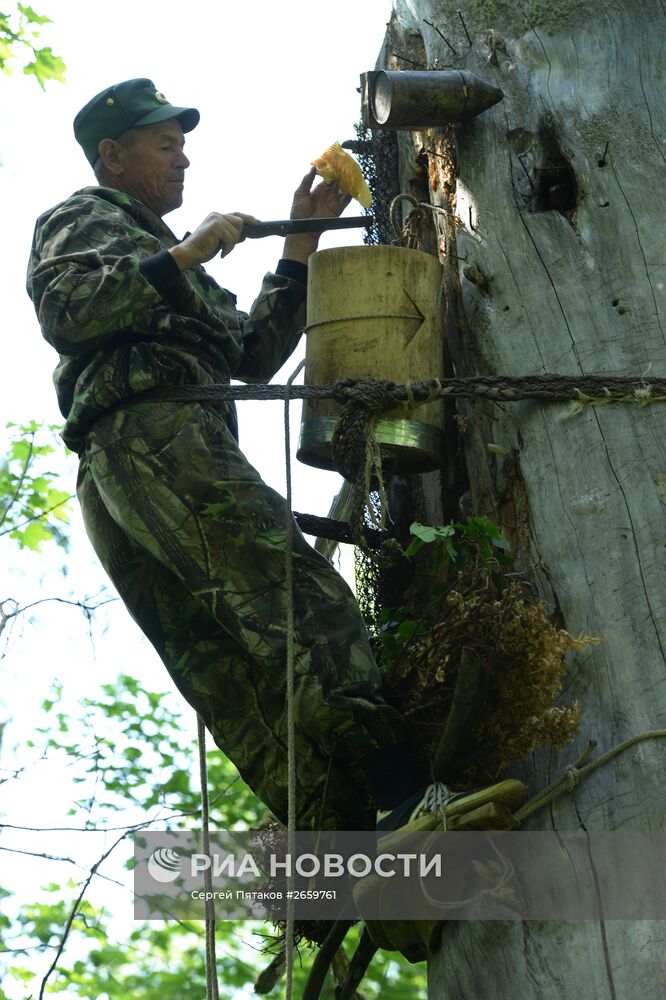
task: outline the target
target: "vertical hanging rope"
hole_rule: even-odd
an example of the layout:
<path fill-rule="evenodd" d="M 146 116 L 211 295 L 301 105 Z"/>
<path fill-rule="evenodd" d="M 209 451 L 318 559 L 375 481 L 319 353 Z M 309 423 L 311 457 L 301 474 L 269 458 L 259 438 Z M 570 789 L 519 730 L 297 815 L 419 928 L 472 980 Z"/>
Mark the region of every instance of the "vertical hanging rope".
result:
<path fill-rule="evenodd" d="M 289 407 L 291 385 L 306 363 L 303 359 L 287 382 L 284 416 L 286 486 L 286 502 L 285 577 L 287 601 L 287 666 L 286 687 L 288 766 L 288 855 L 293 858 L 295 851 L 296 799 L 295 793 L 296 771 L 294 730 L 295 726 L 294 704 L 295 648 L 293 587 L 293 530 L 291 464 L 290 420 Z M 293 990 L 294 920 L 294 902 L 290 891 L 293 885 L 293 876 L 290 871 L 287 881 L 287 915 L 285 935 L 286 986 L 285 993 L 286 1000 L 292 1000 Z"/>
<path fill-rule="evenodd" d="M 204 885 L 206 893 L 205 910 L 206 968 L 206 982 L 207 1000 L 219 1000 L 219 988 L 217 976 L 215 937 L 215 912 L 212 894 L 212 874 L 210 866 L 204 873 Z M 206 753 L 206 731 L 202 717 L 197 713 L 197 726 L 202 804 L 202 827 L 203 851 L 206 856 L 210 856 L 209 811 L 208 784 Z"/>
<path fill-rule="evenodd" d="M 423 227 L 425 219 L 425 214 L 421 205 L 416 198 L 407 193 L 402 193 L 394 198 L 390 206 L 390 218 L 396 234 L 396 239 L 392 241 L 392 245 L 415 249 L 420 249 L 423 236 Z M 398 215 L 398 203 L 403 200 L 407 201 L 414 206 L 409 213 L 404 224 L 400 226 Z"/>

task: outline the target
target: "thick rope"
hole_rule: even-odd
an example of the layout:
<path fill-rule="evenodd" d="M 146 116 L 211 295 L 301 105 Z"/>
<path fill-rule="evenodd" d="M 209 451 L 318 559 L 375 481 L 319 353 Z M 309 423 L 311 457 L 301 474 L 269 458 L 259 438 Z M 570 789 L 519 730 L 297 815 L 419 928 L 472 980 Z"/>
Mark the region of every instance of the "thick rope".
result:
<path fill-rule="evenodd" d="M 286 481 L 285 552 L 285 580 L 287 603 L 286 629 L 287 633 L 286 660 L 287 751 L 288 765 L 288 816 L 287 825 L 288 855 L 293 858 L 295 853 L 296 801 L 295 716 L 294 701 L 295 661 L 295 622 L 293 588 L 293 559 L 294 523 L 292 507 L 291 451 L 289 406 L 292 383 L 305 365 L 304 359 L 288 379 L 284 415 L 284 434 Z M 293 875 L 290 871 L 287 880 L 287 914 L 285 936 L 286 983 L 285 994 L 286 1000 L 291 1000 L 293 991 L 294 922 Z"/>
<path fill-rule="evenodd" d="M 613 402 L 630 403 L 641 406 L 666 401 L 666 378 L 653 378 L 595 375 L 571 376 L 549 375 L 477 377 L 438 379 L 402 384 L 370 378 L 341 380 L 326 386 L 245 385 L 169 386 L 150 389 L 112 406 L 107 413 L 145 402 L 178 401 L 183 402 L 237 400 L 333 399 L 343 405 L 333 435 L 332 447 L 334 465 L 343 476 L 358 487 L 356 494 L 360 498 L 350 525 L 355 543 L 365 548 L 365 508 L 376 528 L 383 529 L 387 511 L 384 488 L 381 450 L 373 431 L 379 414 L 404 404 L 410 409 L 437 399 L 449 397 L 482 398 L 500 403 L 531 399 L 553 402 L 574 402 L 566 418 L 577 416 L 586 405 L 599 405 Z M 366 501 L 372 489 L 379 492 L 380 518 L 375 517 L 372 505 Z"/>
<path fill-rule="evenodd" d="M 215 936 L 215 911 L 212 893 L 212 873 L 209 866 L 204 872 L 204 885 L 206 893 L 205 910 L 206 968 L 206 990 L 207 1000 L 219 1000 L 219 988 L 217 974 Z M 206 753 L 206 732 L 204 722 L 201 715 L 197 714 L 197 726 L 202 806 L 202 819 L 203 851 L 206 856 L 210 856 L 209 811 L 208 783 Z"/>
<path fill-rule="evenodd" d="M 354 495 L 357 499 L 350 520 L 350 526 L 356 544 L 366 548 L 366 534 L 365 513 L 366 507 L 375 530 L 384 531 L 388 507 L 383 475 L 381 450 L 375 435 L 375 426 L 378 415 L 393 405 L 393 400 L 387 396 L 385 385 L 372 379 L 359 381 L 359 394 L 344 404 L 333 432 L 331 444 L 333 465 L 343 476 L 355 486 Z M 367 499 L 372 491 L 377 491 L 380 514 L 376 515 L 373 507 Z"/>
<path fill-rule="evenodd" d="M 156 387 L 137 394 L 109 408 L 106 413 L 147 402 L 187 402 L 237 400 L 285 400 L 288 394 L 290 399 L 333 399 L 342 404 L 353 398 L 362 397 L 371 380 L 385 389 L 387 409 L 403 404 L 416 406 L 447 397 L 480 398 L 502 403 L 533 399 L 548 402 L 574 402 L 581 405 L 596 405 L 621 402 L 641 406 L 666 401 L 666 377 L 650 378 L 635 376 L 545 374 L 521 376 L 475 376 L 463 378 L 436 379 L 399 384 L 389 381 L 362 379 L 342 379 L 332 384 L 319 386 L 305 385 L 292 386 L 272 384 L 248 385 L 211 384 Z"/>

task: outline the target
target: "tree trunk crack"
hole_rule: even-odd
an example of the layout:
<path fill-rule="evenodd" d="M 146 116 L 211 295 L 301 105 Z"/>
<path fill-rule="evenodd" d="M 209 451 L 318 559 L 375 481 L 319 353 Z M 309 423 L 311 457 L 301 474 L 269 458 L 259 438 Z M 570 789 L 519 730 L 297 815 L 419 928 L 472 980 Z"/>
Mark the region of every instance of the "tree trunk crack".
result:
<path fill-rule="evenodd" d="M 576 56 L 576 91 L 578 100 L 590 120 L 593 116 L 584 100 L 583 93 L 579 85 L 580 68 L 581 64 L 579 54 L 579 50 L 574 36 L 571 39 Z"/>
<path fill-rule="evenodd" d="M 615 470 L 600 421 L 599 414 L 595 412 L 595 419 L 600 433 L 608 463 L 608 468 L 616 481 L 623 500 L 630 526 L 639 573 L 645 597 L 646 605 L 663 660 L 666 664 L 666 651 L 663 646 L 659 625 L 656 620 L 652 606 L 650 592 L 645 579 L 640 552 L 637 542 L 637 529 L 632 516 L 630 506 L 622 484 Z"/>
<path fill-rule="evenodd" d="M 585 580 L 585 584 L 589 594 L 591 603 L 597 620 L 600 618 L 596 605 L 595 596 L 595 590 L 588 576 L 584 550 L 581 544 L 576 526 L 570 515 L 562 492 L 560 479 L 556 474 L 555 478 L 563 512 L 570 524 L 580 556 L 580 564 L 583 570 Z M 557 464 L 547 422 L 545 418 L 545 414 L 542 413 L 543 423 L 554 467 L 557 468 Z"/>
<path fill-rule="evenodd" d="M 498 239 L 498 245 L 505 259 L 509 271 L 514 281 L 523 309 L 524 313 L 527 318 L 531 332 L 533 336 L 533 340 L 539 356 L 544 373 L 547 372 L 547 367 L 541 350 L 539 341 L 532 320 L 532 310 L 527 306 L 519 284 L 514 271 L 511 265 L 510 259 L 504 248 L 502 242 Z"/>
<path fill-rule="evenodd" d="M 528 225 L 523 211 L 519 209 L 519 217 L 532 245 L 543 268 L 550 284 L 571 342 L 572 350 L 578 364 L 580 372 L 584 371 L 582 363 L 577 349 L 575 340 L 555 283 L 543 258 L 536 241 Z"/>
<path fill-rule="evenodd" d="M 575 800 L 575 794 L 572 794 L 573 805 L 581 827 L 586 834 L 588 855 L 590 863 L 590 868 L 594 880 L 596 896 L 600 914 L 598 922 L 605 967 L 611 1000 L 617 1000 L 617 995 L 613 975 L 603 910 L 603 902 L 597 873 L 592 852 L 590 848 L 590 838 Z"/>
<path fill-rule="evenodd" d="M 612 159 L 611 162 L 611 167 L 614 176 L 632 219 L 635 228 L 637 241 L 644 265 L 647 283 L 650 289 L 651 294 L 654 307 L 655 317 L 664 342 L 666 345 L 666 339 L 662 325 L 659 316 L 659 309 L 653 285 L 650 276 L 646 258 L 641 241 L 639 228 L 635 216 L 628 198 L 617 175 Z"/>
<path fill-rule="evenodd" d="M 557 107 L 550 91 L 550 80 L 552 71 L 552 67 L 544 44 L 534 25 L 530 25 L 531 28 L 541 47 L 547 67 L 546 90 L 552 106 Z"/>
<path fill-rule="evenodd" d="M 650 107 L 644 87 L 642 73 L 642 64 L 639 59 L 639 80 L 643 97 L 645 101 L 647 111 L 650 124 L 650 131 L 656 147 L 663 160 L 666 162 L 666 157 L 664 154 L 654 131 L 653 120 Z"/>

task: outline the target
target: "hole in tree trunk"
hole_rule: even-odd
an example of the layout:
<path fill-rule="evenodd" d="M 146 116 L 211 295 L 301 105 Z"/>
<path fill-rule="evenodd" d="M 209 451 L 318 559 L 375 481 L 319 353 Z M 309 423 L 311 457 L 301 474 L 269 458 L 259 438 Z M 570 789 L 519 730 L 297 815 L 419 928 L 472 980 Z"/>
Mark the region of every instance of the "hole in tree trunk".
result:
<path fill-rule="evenodd" d="M 530 211 L 537 213 L 552 211 L 557 211 L 572 223 L 572 216 L 577 206 L 577 188 L 574 170 L 560 148 L 553 126 L 542 126 L 540 140 L 542 165 L 536 167 L 535 176 L 528 206 Z"/>
<path fill-rule="evenodd" d="M 568 164 L 540 168 L 538 172 L 530 207 L 533 212 L 557 211 L 569 219 L 577 204 L 575 179 L 574 172 Z"/>

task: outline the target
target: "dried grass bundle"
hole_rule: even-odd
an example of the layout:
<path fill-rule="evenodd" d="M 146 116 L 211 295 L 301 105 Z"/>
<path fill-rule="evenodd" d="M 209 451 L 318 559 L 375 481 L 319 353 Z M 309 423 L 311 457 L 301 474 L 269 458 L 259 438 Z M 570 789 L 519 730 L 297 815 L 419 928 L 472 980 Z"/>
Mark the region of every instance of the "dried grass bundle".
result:
<path fill-rule="evenodd" d="M 474 708 L 447 778 L 458 789 L 494 781 L 509 764 L 519 761 L 541 745 L 560 749 L 574 738 L 579 718 L 578 705 L 554 707 L 566 669 L 564 657 L 568 650 L 591 641 L 588 636 L 577 640 L 550 622 L 542 603 L 530 600 L 523 586 L 513 581 L 501 593 L 488 579 L 483 587 L 470 591 L 462 573 L 459 586 L 448 591 L 434 620 L 406 646 L 385 679 L 385 696 L 410 718 L 419 735 L 418 744 L 424 760 L 431 762 L 453 703 L 463 652 L 478 664 Z"/>

